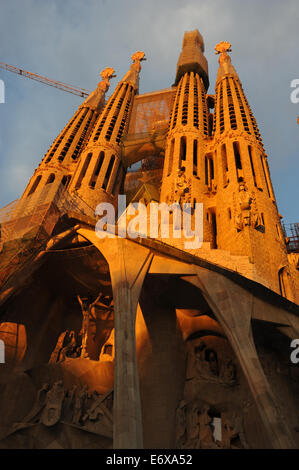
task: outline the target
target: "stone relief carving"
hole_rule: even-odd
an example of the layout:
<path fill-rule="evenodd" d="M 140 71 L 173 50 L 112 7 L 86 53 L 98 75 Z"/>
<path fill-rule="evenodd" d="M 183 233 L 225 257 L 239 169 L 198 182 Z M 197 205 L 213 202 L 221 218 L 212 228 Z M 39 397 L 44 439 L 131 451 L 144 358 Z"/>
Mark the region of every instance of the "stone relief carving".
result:
<path fill-rule="evenodd" d="M 245 226 L 251 226 L 251 210 L 252 198 L 250 194 L 248 193 L 247 188 L 244 182 L 240 182 L 239 185 L 238 206 L 237 213 L 235 219 L 235 224 L 238 231 L 242 231 Z"/>
<path fill-rule="evenodd" d="M 51 355 L 49 363 L 53 363 L 62 362 L 67 358 L 75 358 L 80 357 L 81 351 L 81 342 L 77 339 L 76 334 L 73 330 L 71 331 L 67 330 L 62 333 L 59 337 L 56 345 L 54 350 Z"/>
<path fill-rule="evenodd" d="M 80 332 L 78 334 L 74 331 L 67 330 L 61 333 L 59 337 L 56 345 L 50 357 L 49 363 L 54 363 L 61 362 L 68 358 L 76 358 L 80 357 L 85 359 L 89 359 L 88 348 L 88 341 L 90 338 L 94 341 L 98 341 L 100 335 L 103 327 L 103 322 L 107 322 L 106 327 L 111 330 L 109 323 L 113 320 L 110 320 L 113 315 L 113 300 L 111 296 L 104 295 L 100 292 L 97 298 L 92 302 L 87 298 L 83 298 L 76 296 L 80 305 L 82 314 L 82 324 Z M 97 326 L 101 324 L 101 328 Z"/>
<path fill-rule="evenodd" d="M 232 386 L 236 384 L 237 380 L 236 366 L 232 360 L 218 362 L 217 352 L 212 349 L 208 348 L 204 342 L 200 341 L 198 345 L 194 347 L 193 353 L 194 355 L 193 367 L 192 364 L 192 357 L 189 361 L 190 365 L 189 367 L 190 371 L 189 373 L 191 379 L 200 380 L 224 385 L 228 386 Z"/>
<path fill-rule="evenodd" d="M 187 203 L 190 202 L 191 194 L 191 185 L 190 178 L 188 181 L 184 173 L 181 169 L 177 170 L 177 175 L 175 179 L 174 190 L 174 203 L 178 204 L 182 206 L 183 203 Z"/>
<path fill-rule="evenodd" d="M 11 432 L 15 432 L 22 429 L 38 424 L 42 424 L 47 427 L 51 427 L 60 422 L 66 424 L 77 427 L 83 430 L 108 437 L 112 437 L 113 419 L 112 413 L 113 403 L 113 392 L 111 391 L 104 395 L 100 395 L 97 391 L 89 391 L 87 385 L 82 387 L 75 385 L 69 390 L 65 389 L 62 381 L 57 381 L 50 388 L 49 384 L 44 384 L 37 394 L 36 400 L 31 410 L 22 422 L 15 423 Z"/>
<path fill-rule="evenodd" d="M 237 199 L 235 221 L 235 225 L 238 231 L 244 230 L 242 229 L 247 226 L 251 226 L 257 230 L 264 232 L 265 229 L 263 217 L 259 212 L 257 206 L 256 199 L 254 193 L 249 193 L 245 184 L 242 180 L 239 184 L 239 192 L 237 195 Z"/>
<path fill-rule="evenodd" d="M 176 413 L 176 447 L 182 449 L 238 449 L 242 448 L 247 449 L 249 448 L 246 438 L 243 423 L 242 415 L 235 412 L 224 412 L 220 413 L 221 432 L 221 440 L 216 438 L 214 430 L 215 428 L 213 414 L 210 405 L 206 403 L 200 405 L 197 403 L 188 403 L 183 399 L 179 404 Z"/>

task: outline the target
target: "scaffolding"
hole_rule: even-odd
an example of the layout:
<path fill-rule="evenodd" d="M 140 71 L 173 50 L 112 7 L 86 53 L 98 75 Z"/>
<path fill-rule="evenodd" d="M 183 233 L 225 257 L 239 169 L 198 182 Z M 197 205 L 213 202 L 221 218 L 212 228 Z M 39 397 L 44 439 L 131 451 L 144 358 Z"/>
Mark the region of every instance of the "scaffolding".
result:
<path fill-rule="evenodd" d="M 1 254 L 0 265 L 0 285 L 12 275 L 17 270 L 22 268 L 24 264 L 33 259 L 36 255 L 48 241 L 52 234 L 55 226 L 60 218 L 66 214 L 71 213 L 90 217 L 94 217 L 94 211 L 81 199 L 75 194 L 70 195 L 61 183 L 48 185 L 26 198 L 15 201 L 0 210 L 0 250 Z"/>
<path fill-rule="evenodd" d="M 288 241 L 287 245 L 287 249 L 288 253 L 299 253 L 299 223 L 292 223 L 290 224 L 284 224 L 282 225 L 283 231 L 285 236 Z"/>
<path fill-rule="evenodd" d="M 160 90 L 155 92 L 139 95 L 135 97 L 128 132 L 126 139 L 127 141 L 143 139 L 154 133 L 164 132 L 168 127 L 169 120 L 176 91 L 176 88 L 167 88 L 169 89 Z"/>

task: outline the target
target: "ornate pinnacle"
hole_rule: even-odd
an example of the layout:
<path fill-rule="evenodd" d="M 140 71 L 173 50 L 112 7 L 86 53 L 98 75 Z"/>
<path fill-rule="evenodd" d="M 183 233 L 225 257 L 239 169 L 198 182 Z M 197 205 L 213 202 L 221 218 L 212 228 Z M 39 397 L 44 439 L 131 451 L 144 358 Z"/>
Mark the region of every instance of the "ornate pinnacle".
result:
<path fill-rule="evenodd" d="M 100 72 L 100 76 L 101 76 L 103 80 L 108 80 L 108 82 L 110 78 L 116 77 L 114 69 L 110 67 L 107 67 Z"/>
<path fill-rule="evenodd" d="M 146 60 L 145 55 L 146 54 L 142 51 L 138 51 L 132 55 L 131 58 L 133 62 L 140 62 L 144 60 Z"/>
<path fill-rule="evenodd" d="M 231 52 L 231 44 L 227 41 L 221 41 L 220 43 L 215 46 L 215 54 L 220 54 L 219 59 L 219 64 L 220 66 L 218 70 L 216 83 L 218 83 L 220 79 L 224 76 L 228 75 L 232 75 L 238 78 L 237 72 L 231 63 L 231 58 L 228 52 Z"/>
<path fill-rule="evenodd" d="M 215 54 L 220 54 L 224 53 L 231 52 L 231 44 L 229 42 L 225 41 L 222 41 L 216 45 L 215 48 Z"/>

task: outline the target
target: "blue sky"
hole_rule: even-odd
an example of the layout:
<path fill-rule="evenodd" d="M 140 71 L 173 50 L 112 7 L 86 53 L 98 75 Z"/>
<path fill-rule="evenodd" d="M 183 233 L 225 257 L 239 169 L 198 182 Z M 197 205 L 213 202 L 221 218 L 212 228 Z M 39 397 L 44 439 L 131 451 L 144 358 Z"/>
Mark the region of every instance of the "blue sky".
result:
<path fill-rule="evenodd" d="M 299 128 L 297 121 L 299 106 L 290 102 L 290 82 L 299 77 L 299 6 L 296 0 L 187 0 L 0 0 L 0 61 L 15 65 L 36 73 L 77 86 L 93 90 L 99 80 L 99 71 L 106 66 L 114 66 L 119 79 L 127 71 L 132 53 L 138 49 L 145 50 L 148 60 L 143 65 L 140 84 L 140 93 L 168 87 L 173 83 L 184 31 L 197 28 L 204 37 L 210 73 L 210 93 L 214 93 L 214 86 L 218 63 L 212 48 L 222 39 L 232 42 L 232 61 L 239 74 L 250 104 L 257 119 L 269 159 L 271 175 L 280 211 L 287 222 L 299 222 L 298 206 L 299 198 Z M 5 71 L 0 70 L 0 79 L 4 80 L 6 88 L 6 104 L 0 104 L 0 207 L 19 197 L 22 193 L 30 177 L 51 143 L 81 102 L 80 98 Z"/>

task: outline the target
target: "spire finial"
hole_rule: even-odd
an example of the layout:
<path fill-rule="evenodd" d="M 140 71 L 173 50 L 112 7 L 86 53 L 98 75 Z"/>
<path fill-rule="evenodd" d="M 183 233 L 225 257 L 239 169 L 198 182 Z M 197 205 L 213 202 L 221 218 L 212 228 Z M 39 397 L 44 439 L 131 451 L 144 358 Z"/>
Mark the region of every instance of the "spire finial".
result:
<path fill-rule="evenodd" d="M 101 71 L 100 74 L 103 80 L 109 79 L 108 80 L 111 78 L 116 77 L 114 68 L 109 67 L 107 67 Z"/>
<path fill-rule="evenodd" d="M 105 99 L 105 94 L 108 90 L 110 86 L 110 78 L 116 77 L 114 68 L 107 67 L 101 71 L 100 75 L 102 79 L 98 84 L 96 90 L 93 91 L 82 104 L 81 107 L 89 107 L 92 109 L 100 109 L 104 105 Z"/>
<path fill-rule="evenodd" d="M 141 70 L 141 66 L 140 62 L 146 60 L 144 51 L 136 51 L 131 57 L 131 58 L 133 62 L 130 68 L 130 69 L 123 78 L 121 82 L 126 82 L 131 84 L 135 89 L 137 91 L 139 87 L 139 73 Z"/>
<path fill-rule="evenodd" d="M 132 61 L 135 62 L 139 62 L 145 60 L 146 60 L 145 55 L 146 54 L 142 51 L 138 51 L 134 53 L 131 57 Z"/>
<path fill-rule="evenodd" d="M 219 64 L 220 66 L 218 71 L 216 83 L 218 83 L 220 79 L 224 76 L 228 75 L 232 75 L 238 78 L 237 72 L 231 63 L 231 58 L 228 52 L 231 52 L 231 44 L 227 41 L 222 41 L 216 45 L 215 48 L 215 53 L 216 55 L 220 54 L 219 59 Z"/>
<path fill-rule="evenodd" d="M 229 42 L 225 41 L 222 41 L 216 45 L 215 48 L 215 54 L 226 54 L 227 52 L 231 52 L 231 44 Z"/>

